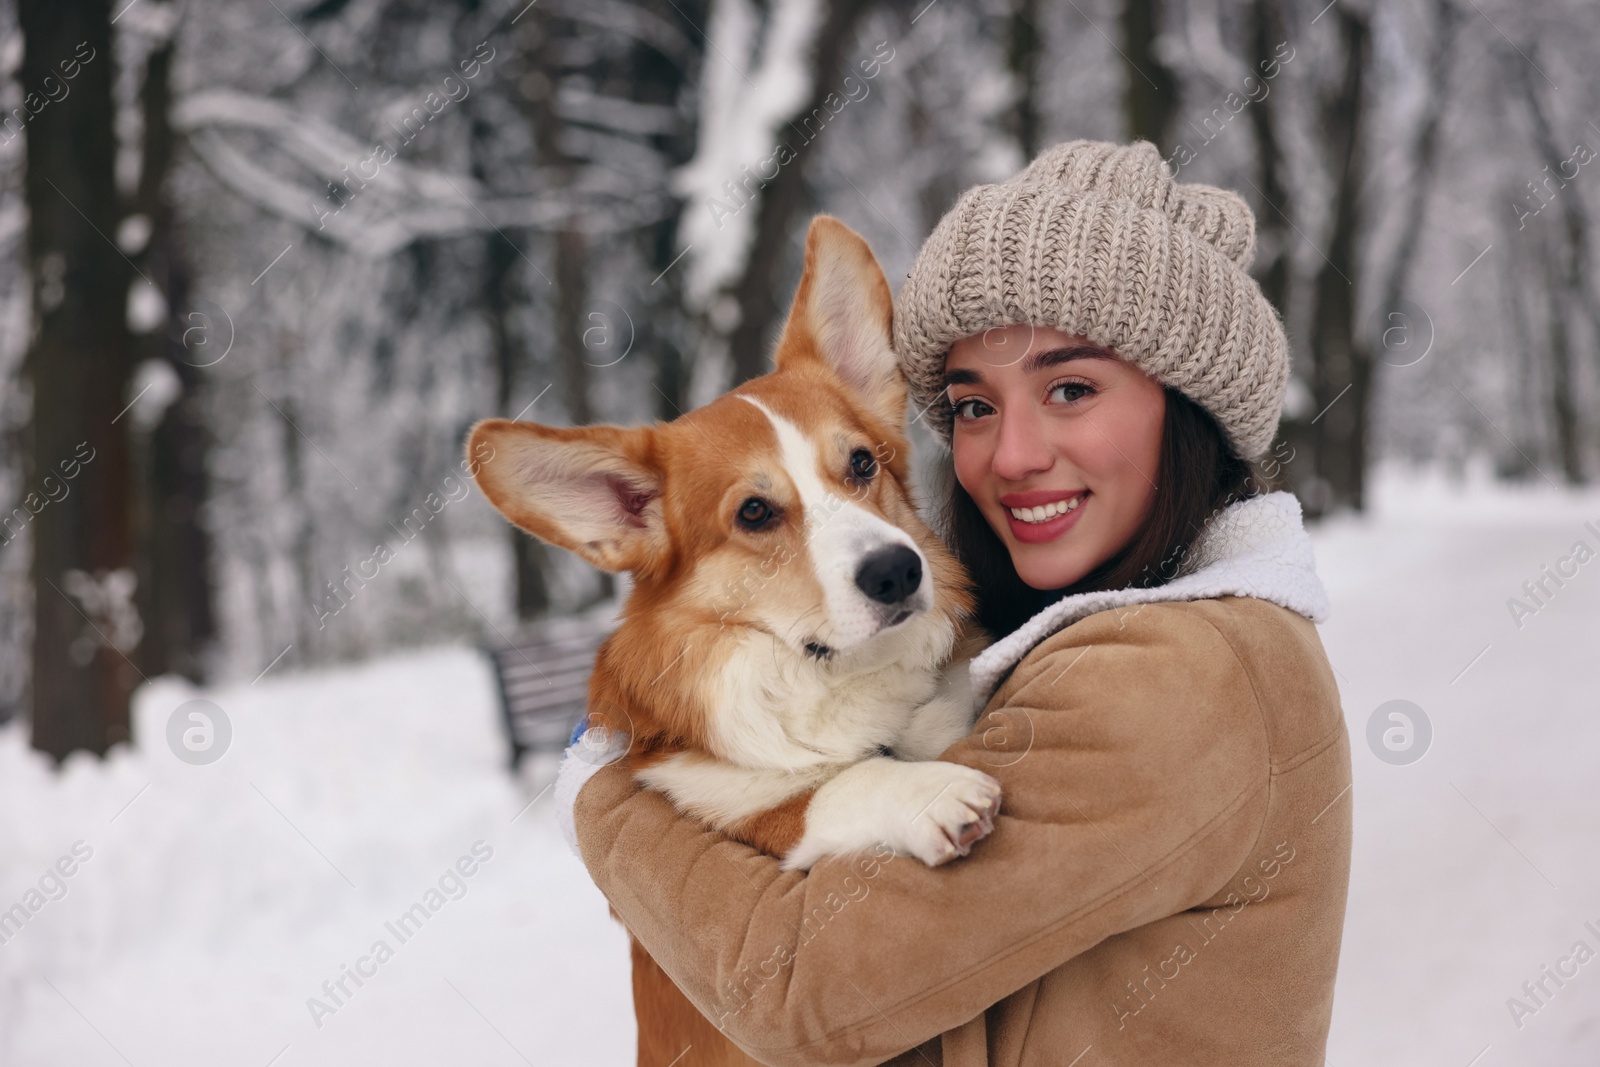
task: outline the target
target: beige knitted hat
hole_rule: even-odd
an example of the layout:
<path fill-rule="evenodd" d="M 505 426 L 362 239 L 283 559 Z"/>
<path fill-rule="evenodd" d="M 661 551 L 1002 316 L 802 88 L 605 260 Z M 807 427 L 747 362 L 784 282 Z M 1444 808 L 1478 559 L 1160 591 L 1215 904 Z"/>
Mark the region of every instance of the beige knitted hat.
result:
<path fill-rule="evenodd" d="M 912 400 L 947 445 L 954 414 L 940 386 L 950 344 L 995 327 L 1026 324 L 1052 327 L 1112 349 L 1166 386 L 1179 390 L 1213 414 L 1240 455 L 1254 459 L 1271 447 L 1290 370 L 1287 342 L 1280 319 L 1249 273 L 1255 245 L 1254 216 L 1242 197 L 1217 187 L 1173 181 L 1155 145 L 1142 141 L 1127 145 L 1080 140 L 1056 145 L 1007 182 L 972 187 L 943 218 L 923 246 L 895 303 L 894 343 L 911 386 Z"/>

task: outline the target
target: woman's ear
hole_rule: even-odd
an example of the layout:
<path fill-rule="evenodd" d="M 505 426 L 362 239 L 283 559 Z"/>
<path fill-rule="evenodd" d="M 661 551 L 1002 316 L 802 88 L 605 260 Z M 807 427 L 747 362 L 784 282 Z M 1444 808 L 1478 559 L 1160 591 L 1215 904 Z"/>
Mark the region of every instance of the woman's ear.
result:
<path fill-rule="evenodd" d="M 653 431 L 648 427 L 628 429 L 612 426 L 557 428 L 503 419 L 488 419 L 474 425 L 467 442 L 468 469 L 492 505 L 515 525 L 547 542 L 571 550 L 599 568 L 613 572 L 645 569 L 666 554 L 668 542 L 662 499 L 663 479 L 653 460 Z"/>
<path fill-rule="evenodd" d="M 901 429 L 905 415 L 907 384 L 891 345 L 893 304 L 887 280 L 866 241 L 839 220 L 825 215 L 814 218 L 808 231 L 803 273 L 790 315 L 777 350 L 777 367 L 781 370 L 792 361 L 818 357 L 858 394 L 877 416 Z"/>

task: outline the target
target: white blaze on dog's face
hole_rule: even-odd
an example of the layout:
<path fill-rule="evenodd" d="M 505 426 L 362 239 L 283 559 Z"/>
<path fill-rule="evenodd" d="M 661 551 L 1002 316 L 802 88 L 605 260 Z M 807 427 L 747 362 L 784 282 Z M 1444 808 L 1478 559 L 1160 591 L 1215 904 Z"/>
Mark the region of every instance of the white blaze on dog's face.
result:
<path fill-rule="evenodd" d="M 878 458 L 887 443 L 870 441 L 860 428 L 837 427 L 816 437 L 753 395 L 734 394 L 762 412 L 777 439 L 776 459 L 791 507 L 780 510 L 757 494 L 741 502 L 741 509 L 768 516 L 765 522 L 788 521 L 794 528 L 774 556 L 812 580 L 777 581 L 777 573 L 740 608 L 742 614 L 810 656 L 827 660 L 933 607 L 929 564 L 908 532 L 885 517 L 885 504 L 898 511 L 886 497 L 900 497 L 899 486 L 885 490 L 872 485 L 886 476 Z M 764 577 L 773 571 L 770 563 L 759 571 Z"/>
<path fill-rule="evenodd" d="M 776 553 L 793 574 L 774 573 L 770 561 L 759 569 L 763 587 L 740 606 L 743 616 L 802 652 L 823 660 L 862 645 L 878 634 L 934 607 L 929 562 L 908 530 L 922 528 L 906 490 L 904 423 L 906 386 L 890 343 L 892 303 L 886 280 L 865 242 L 837 221 L 822 217 L 811 225 L 801 283 L 776 352 L 776 373 L 748 383 L 723 400 L 738 399 L 762 413 L 775 448 L 761 450 L 762 473 L 784 501 L 765 500 L 757 491 L 748 499 L 753 513 L 772 511 L 771 521 L 790 524 Z"/>

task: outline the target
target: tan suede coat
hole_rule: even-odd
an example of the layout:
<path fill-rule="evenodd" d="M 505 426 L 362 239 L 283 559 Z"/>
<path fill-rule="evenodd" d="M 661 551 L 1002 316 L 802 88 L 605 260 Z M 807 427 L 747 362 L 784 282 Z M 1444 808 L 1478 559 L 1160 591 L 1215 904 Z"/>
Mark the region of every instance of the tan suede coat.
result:
<path fill-rule="evenodd" d="M 803 875 L 678 815 L 661 795 L 641 790 L 621 764 L 600 769 L 577 797 L 576 824 L 585 864 L 628 927 L 699 1008 L 750 1054 L 770 1064 L 1117 1065 L 1160 1064 L 1293 1067 L 1323 1063 L 1346 898 L 1351 848 L 1350 753 L 1337 690 L 1315 628 L 1302 616 L 1261 599 L 1227 597 L 1102 611 L 1067 626 L 1035 646 L 997 689 L 972 736 L 943 757 L 994 774 L 1005 788 L 999 825 L 967 858 L 934 870 L 902 856 L 826 860 Z"/>

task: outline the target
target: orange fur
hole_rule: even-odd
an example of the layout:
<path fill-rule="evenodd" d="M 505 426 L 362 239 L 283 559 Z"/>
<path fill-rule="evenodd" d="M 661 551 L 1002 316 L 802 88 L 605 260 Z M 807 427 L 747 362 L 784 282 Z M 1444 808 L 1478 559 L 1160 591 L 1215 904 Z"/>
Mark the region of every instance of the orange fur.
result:
<path fill-rule="evenodd" d="M 759 1061 L 749 1057 L 723 1035 L 712 1022 L 699 1012 L 637 941 L 630 941 L 634 1004 L 638 1022 L 637 1067 L 760 1067 Z"/>
<path fill-rule="evenodd" d="M 805 830 L 805 815 L 815 790 L 807 790 L 784 801 L 775 807 L 734 824 L 725 830 L 729 836 L 773 856 L 783 856 L 798 844 Z"/>

